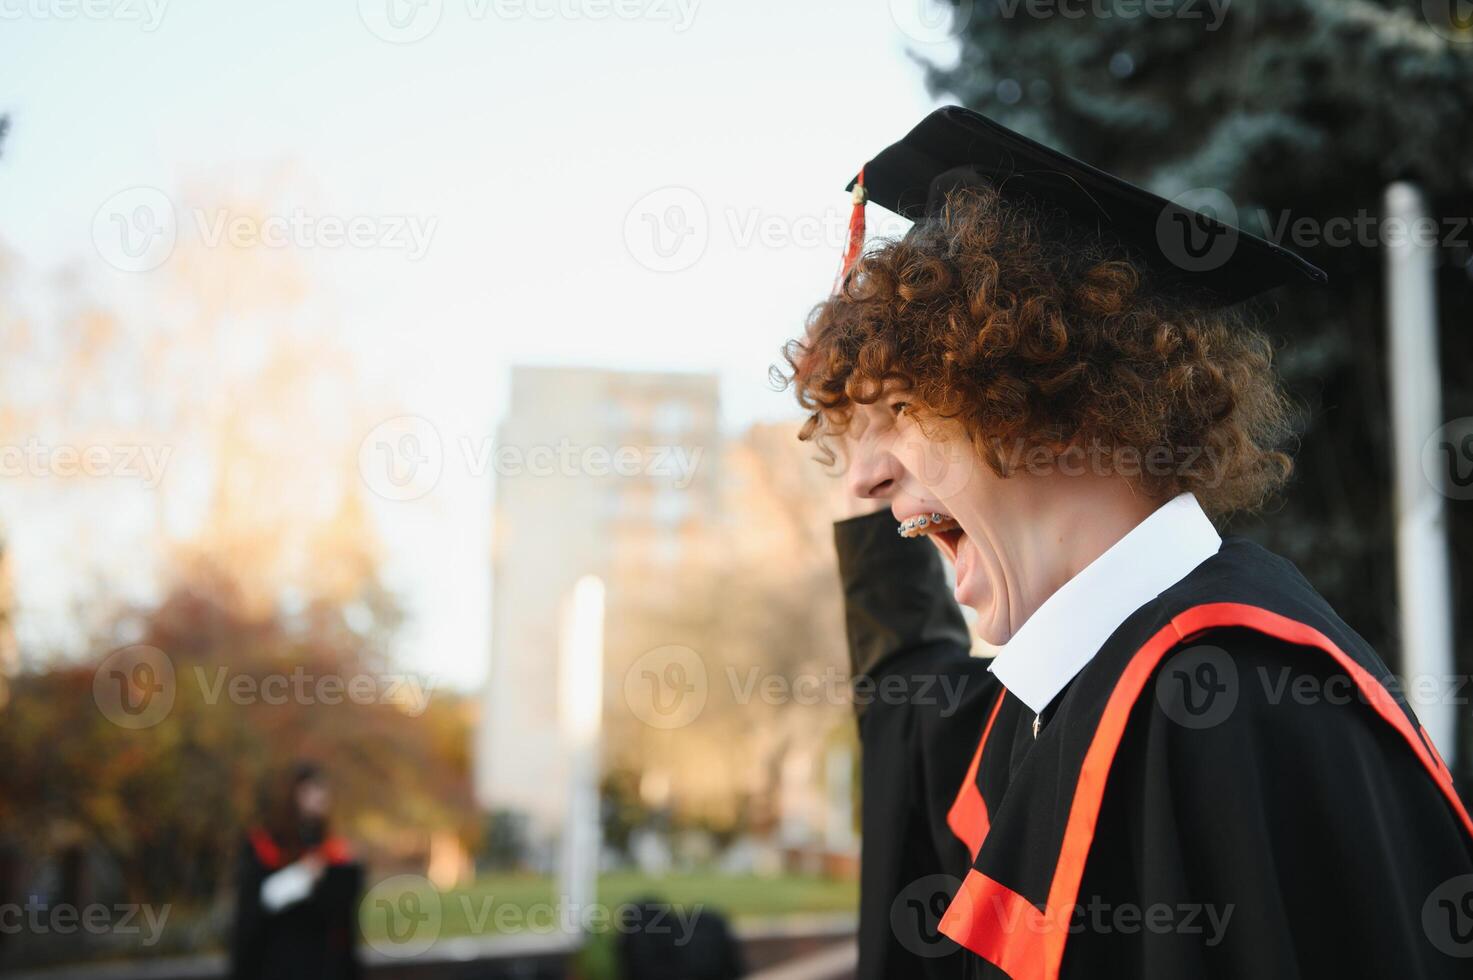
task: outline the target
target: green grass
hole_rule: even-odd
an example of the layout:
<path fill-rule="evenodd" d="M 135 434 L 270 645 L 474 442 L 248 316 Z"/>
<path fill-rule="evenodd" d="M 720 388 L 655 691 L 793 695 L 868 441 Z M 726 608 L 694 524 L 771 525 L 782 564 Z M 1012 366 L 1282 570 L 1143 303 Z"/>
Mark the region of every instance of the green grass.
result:
<path fill-rule="evenodd" d="M 711 873 L 687 873 L 656 877 L 629 872 L 604 874 L 599 880 L 597 916 L 609 924 L 619 904 L 645 897 L 659 898 L 683 910 L 703 908 L 719 911 L 736 920 L 803 914 L 853 914 L 857 908 L 857 883 L 810 876 L 734 876 Z M 560 912 L 554 902 L 554 880 L 536 875 L 498 874 L 482 876 L 471 883 L 442 893 L 439 937 L 558 931 Z M 381 932 L 383 923 L 366 919 L 364 926 L 371 934 Z M 570 915 L 579 910 L 564 910 Z"/>
<path fill-rule="evenodd" d="M 671 902 L 678 910 L 677 928 L 689 922 L 691 916 L 703 910 L 719 911 L 736 921 L 806 914 L 857 914 L 857 883 L 810 876 L 791 875 L 775 877 L 735 876 L 704 872 L 653 877 L 624 871 L 601 876 L 597 896 L 604 926 L 596 927 L 575 960 L 579 980 L 614 980 L 617 933 L 613 916 L 620 904 L 645 897 Z M 536 875 L 500 874 L 482 876 L 471 883 L 439 894 L 438 938 L 530 932 L 546 934 L 562 931 L 555 912 L 553 879 Z M 207 940 L 184 944 L 165 942 L 151 948 L 79 949 L 62 961 L 166 956 L 220 950 L 219 937 L 212 934 Z M 204 907 L 175 907 L 169 919 L 168 936 L 201 936 L 210 910 Z M 360 910 L 360 922 L 370 943 L 385 938 L 387 921 L 381 910 L 375 916 L 369 906 L 378 900 L 401 901 L 406 895 L 375 892 Z M 405 876 L 405 881 L 426 884 L 419 876 Z M 424 894 L 413 910 L 423 909 Z"/>
<path fill-rule="evenodd" d="M 575 973 L 583 980 L 612 980 L 616 977 L 614 914 L 620 904 L 642 898 L 656 898 L 670 903 L 686 917 L 706 909 L 719 911 L 739 923 L 743 920 L 807 914 L 856 914 L 858 896 L 857 883 L 810 876 L 767 877 L 690 873 L 653 877 L 627 871 L 602 875 L 597 888 L 602 927 L 595 924 L 591 938 L 576 957 Z M 527 930 L 545 933 L 555 930 L 554 882 L 550 878 L 528 875 L 503 874 L 482 876 L 470 884 L 441 894 L 440 938 L 508 933 Z"/>

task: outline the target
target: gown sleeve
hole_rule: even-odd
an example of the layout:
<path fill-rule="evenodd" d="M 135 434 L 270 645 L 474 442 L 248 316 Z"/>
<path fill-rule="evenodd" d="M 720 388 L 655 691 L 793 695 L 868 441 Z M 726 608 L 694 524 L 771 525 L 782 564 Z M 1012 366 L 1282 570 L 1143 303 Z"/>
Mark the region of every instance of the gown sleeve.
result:
<path fill-rule="evenodd" d="M 862 755 L 859 977 L 959 977 L 964 953 L 936 930 L 939 915 L 971 863 L 966 847 L 950 830 L 945 819 L 966 773 L 991 701 L 999 689 L 985 662 L 970 655 L 970 635 L 946 580 L 939 553 L 929 541 L 899 538 L 892 515 L 883 512 L 836 523 L 835 538 L 845 602 L 846 626 Z"/>
<path fill-rule="evenodd" d="M 1171 691 L 1147 686 L 1111 773 L 1078 900 L 1081 932 L 1069 939 L 1064 976 L 1205 977 L 1466 977 L 1473 973 L 1473 854 L 1462 821 L 1403 737 L 1359 697 L 1352 682 L 1323 654 L 1240 629 L 1213 632 L 1196 641 L 1232 660 L 1233 673 L 1210 675 L 1229 698 L 1230 711 L 1194 718 L 1183 714 Z"/>

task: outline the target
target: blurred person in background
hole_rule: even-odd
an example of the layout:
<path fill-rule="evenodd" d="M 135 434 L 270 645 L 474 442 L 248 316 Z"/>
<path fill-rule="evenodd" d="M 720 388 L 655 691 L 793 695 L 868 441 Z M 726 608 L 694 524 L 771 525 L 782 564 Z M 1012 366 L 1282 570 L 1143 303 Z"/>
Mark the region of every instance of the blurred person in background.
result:
<path fill-rule="evenodd" d="M 284 770 L 264 787 L 259 823 L 247 832 L 237 872 L 237 895 L 231 951 L 231 977 L 236 980 L 352 980 L 361 975 L 357 955 L 357 909 L 361 887 L 361 871 L 344 839 L 330 835 L 331 792 L 324 772 L 314 763 L 299 762 Z"/>
<path fill-rule="evenodd" d="M 747 973 L 740 945 L 725 915 L 704 906 L 697 906 L 684 917 L 683 911 L 656 897 L 647 897 L 628 904 L 633 913 L 628 920 L 632 927 L 621 932 L 618 948 L 620 980 L 737 980 Z"/>
<path fill-rule="evenodd" d="M 1228 229 L 955 107 L 935 113 L 860 170 L 851 244 L 835 295 L 818 306 L 788 354 L 801 405 L 813 412 L 803 434 L 842 452 L 853 496 L 889 508 L 835 527 L 863 755 L 860 977 L 1144 977 L 1467 976 L 1466 882 L 1473 879 L 1473 825 L 1445 765 L 1383 662 L 1287 561 L 1240 537 L 1221 537 L 1212 521 L 1260 506 L 1288 477 L 1287 410 L 1264 340 L 1233 304 L 1281 284 L 1324 276 L 1288 251 L 1237 231 L 1212 263 L 1184 262 Z M 917 222 L 904 236 L 862 252 L 864 191 L 870 199 Z M 975 659 L 961 605 L 976 612 L 975 631 L 997 655 Z M 1182 242 L 1169 234 L 1178 225 L 1210 234 Z"/>

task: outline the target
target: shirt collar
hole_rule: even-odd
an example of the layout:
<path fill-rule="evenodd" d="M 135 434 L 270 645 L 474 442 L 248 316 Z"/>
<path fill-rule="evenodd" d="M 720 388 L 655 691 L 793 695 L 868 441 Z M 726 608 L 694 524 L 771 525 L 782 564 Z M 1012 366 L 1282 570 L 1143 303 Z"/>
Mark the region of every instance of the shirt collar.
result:
<path fill-rule="evenodd" d="M 1037 714 L 1043 711 L 1132 613 L 1161 594 L 1218 551 L 1222 540 L 1194 496 L 1184 492 L 1163 505 L 1052 594 L 1021 627 L 995 657 L 990 668 L 1004 686 Z"/>

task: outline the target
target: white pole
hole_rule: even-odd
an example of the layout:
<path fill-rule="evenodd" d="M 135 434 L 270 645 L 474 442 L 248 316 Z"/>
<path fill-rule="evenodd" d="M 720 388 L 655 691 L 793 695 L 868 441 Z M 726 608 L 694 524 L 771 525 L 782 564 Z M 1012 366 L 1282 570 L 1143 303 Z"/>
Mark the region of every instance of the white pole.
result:
<path fill-rule="evenodd" d="M 1425 477 L 1421 459 L 1424 443 L 1442 425 L 1437 340 L 1437 314 L 1434 279 L 1437 233 L 1427 234 L 1427 214 L 1421 193 L 1411 184 L 1398 182 L 1385 190 L 1387 305 L 1393 444 L 1393 465 L 1398 594 L 1405 693 L 1434 744 L 1450 767 L 1456 755 L 1456 716 L 1447 694 L 1454 679 L 1449 559 L 1447 551 L 1443 488 L 1435 486 Z"/>
<path fill-rule="evenodd" d="M 559 668 L 559 716 L 568 757 L 567 807 L 561 839 L 558 871 L 561 927 L 571 935 L 581 935 L 596 896 L 601 840 L 598 782 L 603 683 L 604 584 L 595 576 L 580 577 L 564 607 Z"/>
<path fill-rule="evenodd" d="M 835 745 L 829 749 L 826 760 L 826 804 L 825 843 L 829 851 L 838 854 L 848 854 L 854 847 L 852 780 L 853 753 L 846 745 Z"/>

